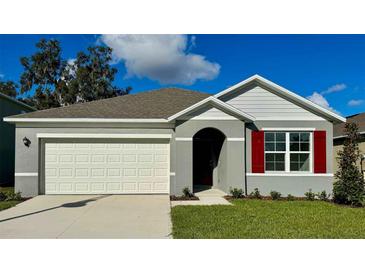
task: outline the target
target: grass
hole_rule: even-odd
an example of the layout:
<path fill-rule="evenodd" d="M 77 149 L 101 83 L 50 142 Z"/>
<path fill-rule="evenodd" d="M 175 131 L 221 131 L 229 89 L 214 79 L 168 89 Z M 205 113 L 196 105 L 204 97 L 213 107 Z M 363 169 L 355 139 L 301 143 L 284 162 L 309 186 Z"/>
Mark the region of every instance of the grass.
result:
<path fill-rule="evenodd" d="M 0 211 L 7 209 L 16 205 L 22 201 L 0 201 Z M 14 187 L 0 187 L 0 192 L 7 192 L 9 191 L 14 192 Z"/>
<path fill-rule="evenodd" d="M 16 205 L 22 201 L 0 201 L 0 211 L 7 209 Z"/>
<path fill-rule="evenodd" d="M 225 206 L 221 205 L 211 206 L 177 206 L 172 208 L 173 238 L 198 238 L 202 239 L 215 238 L 272 239 L 282 239 L 293 238 L 297 239 L 308 238 L 365 238 L 365 208 L 354 208 L 341 206 L 326 202 L 316 201 L 280 201 L 258 200 L 232 200 L 233 206 Z"/>

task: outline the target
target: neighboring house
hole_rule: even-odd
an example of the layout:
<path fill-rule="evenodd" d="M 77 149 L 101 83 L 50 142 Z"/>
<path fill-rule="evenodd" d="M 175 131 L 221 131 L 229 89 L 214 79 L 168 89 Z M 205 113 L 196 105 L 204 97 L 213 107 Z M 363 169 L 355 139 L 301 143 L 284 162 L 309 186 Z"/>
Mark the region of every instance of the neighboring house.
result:
<path fill-rule="evenodd" d="M 175 88 L 168 88 L 96 101 L 9 117 L 5 120 L 16 124 L 16 190 L 22 192 L 23 196 L 32 196 L 40 194 L 123 194 L 136 193 L 145 194 L 154 193 L 181 194 L 184 187 L 194 190 L 203 185 L 219 189 L 227 193 L 232 188 L 240 188 L 249 193 L 257 188 L 267 196 L 271 190 L 279 191 L 284 195 L 289 194 L 301 196 L 310 189 L 314 191 L 332 191 L 333 173 L 333 124 L 346 121 L 343 117 L 319 106 L 274 83 L 255 75 L 213 96 L 209 94 Z"/>
<path fill-rule="evenodd" d="M 0 93 L 0 185 L 13 185 L 14 183 L 15 143 L 15 126 L 11 124 L 7 123 L 3 121 L 3 117 L 34 111 L 35 109 L 23 103 L 4 94 Z"/>
<path fill-rule="evenodd" d="M 334 125 L 334 142 L 333 140 L 334 148 L 334 172 L 335 174 L 338 169 L 338 161 L 337 157 L 338 151 L 342 150 L 344 141 L 345 139 L 344 129 L 345 123 L 342 123 Z M 359 145 L 360 153 L 365 156 L 365 113 L 362 113 L 358 114 L 347 117 L 347 122 L 352 123 L 350 122 L 355 122 L 359 127 L 359 132 L 361 137 Z M 360 159 L 358 163 L 360 170 L 365 171 L 365 161 L 361 162 Z M 362 163 L 362 168 L 361 166 Z"/>

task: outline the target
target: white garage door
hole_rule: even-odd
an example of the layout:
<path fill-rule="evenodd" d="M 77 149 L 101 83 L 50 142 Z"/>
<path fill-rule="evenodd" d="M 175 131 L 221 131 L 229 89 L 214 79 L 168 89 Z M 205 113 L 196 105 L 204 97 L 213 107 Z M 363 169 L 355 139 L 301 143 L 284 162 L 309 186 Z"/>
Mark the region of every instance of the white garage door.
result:
<path fill-rule="evenodd" d="M 169 143 L 148 142 L 118 142 L 114 141 L 106 142 L 98 142 L 88 143 L 76 141 L 72 141 L 65 143 L 45 143 L 45 194 L 125 194 L 138 193 L 142 194 L 155 193 L 169 193 Z"/>

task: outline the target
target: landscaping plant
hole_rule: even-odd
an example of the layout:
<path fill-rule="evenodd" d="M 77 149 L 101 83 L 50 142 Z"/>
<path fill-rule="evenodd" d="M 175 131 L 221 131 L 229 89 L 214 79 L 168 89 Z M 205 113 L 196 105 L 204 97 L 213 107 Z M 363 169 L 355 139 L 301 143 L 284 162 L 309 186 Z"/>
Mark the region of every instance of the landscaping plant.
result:
<path fill-rule="evenodd" d="M 253 192 L 250 193 L 249 197 L 251 198 L 262 199 L 262 197 L 258 189 L 259 188 L 255 188 Z"/>
<path fill-rule="evenodd" d="M 312 189 L 308 189 L 310 190 L 304 194 L 306 198 L 306 200 L 313 201 L 314 201 L 316 196 L 314 192 L 312 192 Z"/>
<path fill-rule="evenodd" d="M 231 187 L 230 192 L 232 196 L 232 197 L 237 199 L 243 197 L 244 197 L 243 192 L 243 190 L 242 189 L 234 188 L 232 189 Z"/>
<path fill-rule="evenodd" d="M 272 191 L 271 190 L 270 195 L 273 201 L 274 200 L 279 200 L 281 197 L 281 193 L 276 191 Z"/>
<path fill-rule="evenodd" d="M 338 158 L 339 168 L 335 175 L 336 181 L 335 179 L 333 190 L 333 199 L 335 203 L 346 204 L 353 206 L 363 206 L 364 190 L 364 180 L 357 163 L 360 158 L 360 152 L 358 144 L 360 137 L 358 130 L 358 125 L 355 123 L 346 123 L 344 131 L 345 133 L 345 139 L 343 149 L 338 152 Z"/>
<path fill-rule="evenodd" d="M 194 196 L 194 195 L 190 190 L 188 187 L 186 187 L 181 191 L 183 192 L 183 196 L 187 198 L 190 198 Z"/>
<path fill-rule="evenodd" d="M 294 201 L 295 199 L 295 197 L 293 196 L 294 195 L 288 194 L 286 198 L 288 201 Z"/>
<path fill-rule="evenodd" d="M 322 201 L 328 201 L 330 196 L 328 193 L 328 196 L 325 190 L 323 190 L 323 191 L 317 194 L 317 198 Z"/>

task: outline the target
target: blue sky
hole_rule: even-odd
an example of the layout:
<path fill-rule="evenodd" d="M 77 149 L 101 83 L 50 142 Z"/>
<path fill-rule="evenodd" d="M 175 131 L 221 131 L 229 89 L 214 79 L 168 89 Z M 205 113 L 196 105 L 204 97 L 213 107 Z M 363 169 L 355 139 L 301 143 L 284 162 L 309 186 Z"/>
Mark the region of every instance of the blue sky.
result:
<path fill-rule="evenodd" d="M 97 44 L 106 44 L 114 49 L 113 65 L 119 69 L 114 83 L 120 87 L 133 86 L 133 93 L 168 86 L 175 86 L 212 93 L 216 93 L 254 74 L 258 74 L 322 105 L 346 116 L 365 111 L 365 35 L 175 35 L 171 36 L 95 35 L 0 35 L 0 80 L 9 80 L 18 81 L 23 69 L 18 59 L 23 56 L 29 56 L 35 52 L 35 44 L 40 38 L 57 39 L 61 42 L 63 58 L 72 60 L 79 51 L 83 51 L 89 46 Z"/>

